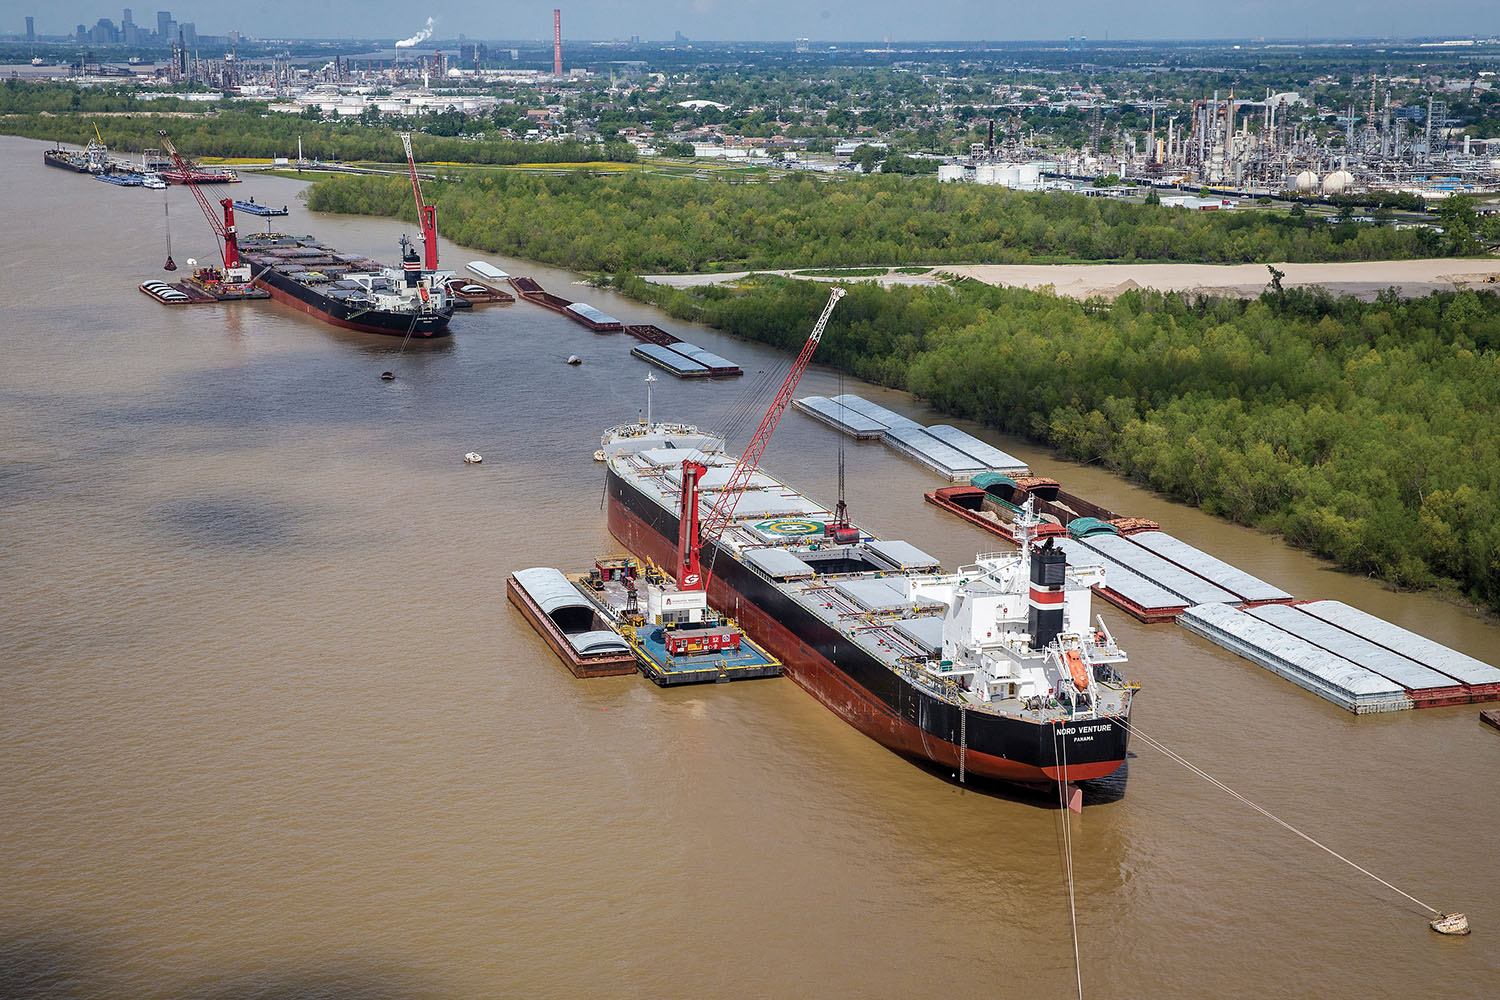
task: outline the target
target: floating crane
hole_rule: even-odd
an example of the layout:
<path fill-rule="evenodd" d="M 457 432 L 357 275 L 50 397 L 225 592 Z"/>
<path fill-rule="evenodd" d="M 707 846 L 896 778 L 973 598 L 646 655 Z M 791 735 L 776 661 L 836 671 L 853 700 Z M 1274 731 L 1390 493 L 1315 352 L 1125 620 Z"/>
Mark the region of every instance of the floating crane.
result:
<path fill-rule="evenodd" d="M 435 271 L 438 266 L 438 255 L 435 217 L 436 207 L 424 202 L 413 154 L 410 134 L 401 134 L 402 141 L 408 164 L 424 246 L 424 264 L 427 271 Z"/>
<path fill-rule="evenodd" d="M 223 215 L 222 222 L 213 210 L 209 201 L 193 178 L 193 168 L 179 153 L 165 130 L 157 130 L 164 148 L 183 177 L 183 182 L 190 190 L 221 245 L 221 253 L 224 266 L 222 281 L 226 283 L 247 283 L 250 279 L 249 268 L 241 265 L 237 242 L 233 203 L 229 198 L 220 199 Z"/>
<path fill-rule="evenodd" d="M 773 400 L 759 426 L 705 519 L 699 521 L 698 489 L 701 478 L 708 470 L 703 464 L 690 459 L 683 462 L 683 487 L 681 515 L 679 521 L 679 561 L 677 583 L 680 590 L 701 590 L 707 592 L 712 573 L 712 559 L 706 570 L 700 566 L 700 553 L 704 544 L 711 544 L 721 536 L 731 521 L 739 500 L 759 464 L 780 417 L 790 402 L 793 394 L 819 343 L 835 305 L 846 294 L 845 289 L 835 286 L 814 328 Z"/>

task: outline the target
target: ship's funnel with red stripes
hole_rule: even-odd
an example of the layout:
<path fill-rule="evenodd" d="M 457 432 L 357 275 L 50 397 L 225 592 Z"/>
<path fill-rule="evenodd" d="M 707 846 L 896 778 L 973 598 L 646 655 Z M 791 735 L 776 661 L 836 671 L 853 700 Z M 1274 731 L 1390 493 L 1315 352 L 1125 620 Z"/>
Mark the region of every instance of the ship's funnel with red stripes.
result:
<path fill-rule="evenodd" d="M 1063 630 L 1066 571 L 1066 555 L 1049 540 L 1032 551 L 1030 561 L 1030 584 L 1028 614 L 1028 627 L 1032 649 L 1043 649 Z"/>

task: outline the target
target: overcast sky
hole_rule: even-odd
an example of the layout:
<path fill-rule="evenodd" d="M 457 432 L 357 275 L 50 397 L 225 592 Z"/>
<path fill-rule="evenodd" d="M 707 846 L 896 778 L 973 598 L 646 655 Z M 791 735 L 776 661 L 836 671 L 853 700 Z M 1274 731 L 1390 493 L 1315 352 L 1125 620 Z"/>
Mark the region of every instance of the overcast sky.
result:
<path fill-rule="evenodd" d="M 564 39 L 670 39 L 675 31 L 702 40 L 789 40 L 799 37 L 828 41 L 1007 40 L 1058 39 L 1077 34 L 1093 39 L 1289 38 L 1370 36 L 1487 37 L 1500 34 L 1500 3 L 1495 0 L 1220 0 L 1153 0 L 1148 4 L 1123 3 L 1118 0 L 1079 0 L 1057 5 L 1014 0 L 748 0 L 658 0 L 650 2 L 483 0 L 252 0 L 242 3 L 173 0 L 165 5 L 179 21 L 193 21 L 202 34 L 221 34 L 235 28 L 248 35 L 276 37 L 405 37 L 419 30 L 428 16 L 435 18 L 438 38 L 550 39 L 552 7 L 562 7 Z M 0 33 L 23 31 L 25 15 L 35 15 L 39 34 L 62 34 L 106 16 L 119 25 L 124 5 L 110 8 L 95 0 L 0 0 Z M 136 24 L 154 25 L 156 6 L 132 6 Z"/>

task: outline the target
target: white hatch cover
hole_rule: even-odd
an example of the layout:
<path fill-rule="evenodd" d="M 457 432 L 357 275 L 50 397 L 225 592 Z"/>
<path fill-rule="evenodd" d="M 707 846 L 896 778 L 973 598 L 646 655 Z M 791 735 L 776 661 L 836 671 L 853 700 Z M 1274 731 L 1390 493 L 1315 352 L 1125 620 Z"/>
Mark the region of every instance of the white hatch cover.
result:
<path fill-rule="evenodd" d="M 877 539 L 866 543 L 867 549 L 896 567 L 904 570 L 911 569 L 926 569 L 938 566 L 938 560 L 909 543 L 902 540 L 883 540 Z"/>

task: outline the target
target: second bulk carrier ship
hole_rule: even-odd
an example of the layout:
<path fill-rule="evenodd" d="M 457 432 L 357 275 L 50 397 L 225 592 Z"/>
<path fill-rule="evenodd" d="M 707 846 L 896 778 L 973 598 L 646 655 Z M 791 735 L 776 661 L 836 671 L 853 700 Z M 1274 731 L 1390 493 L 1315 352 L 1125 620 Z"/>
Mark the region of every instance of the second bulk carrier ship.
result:
<path fill-rule="evenodd" d="M 978 776 L 1052 788 L 1112 774 L 1125 760 L 1133 688 L 1114 669 L 1126 659 L 1102 620 L 1090 621 L 1091 584 L 1101 583 L 1102 569 L 1069 567 L 1063 553 L 1024 534 L 1019 554 L 980 555 L 974 564 L 949 572 L 915 546 L 874 536 L 759 469 L 744 482 L 726 529 L 701 543 L 710 603 L 783 662 L 788 676 L 847 722 L 895 752 L 942 766 L 960 777 Z M 713 496 L 736 478 L 722 439 L 687 425 L 643 422 L 612 428 L 603 438 L 609 529 L 630 551 L 661 566 L 688 566 L 679 555 Z"/>
<path fill-rule="evenodd" d="M 333 325 L 369 333 L 429 339 L 447 335 L 454 308 L 445 286 L 452 273 L 439 272 L 435 207 L 424 202 L 408 134 L 403 137 L 421 230 L 422 254 L 404 235 L 400 240 L 401 268 L 389 268 L 360 255 L 343 253 L 309 236 L 295 237 L 269 233 L 238 238 L 234 226 L 232 201 L 223 198 L 224 224 L 215 228 L 224 242 L 226 273 L 248 271 L 248 279 L 276 300 Z M 179 156 L 164 131 L 159 133 L 180 172 L 191 173 L 193 167 Z M 214 215 L 194 181 L 188 183 L 212 224 Z"/>
<path fill-rule="evenodd" d="M 255 284 L 269 292 L 272 298 L 334 325 L 364 332 L 425 339 L 446 336 L 453 310 L 440 273 L 426 269 L 411 243 L 402 237 L 402 269 L 389 268 L 362 256 L 343 253 L 312 238 L 267 234 L 241 237 L 238 254 L 250 268 Z"/>

